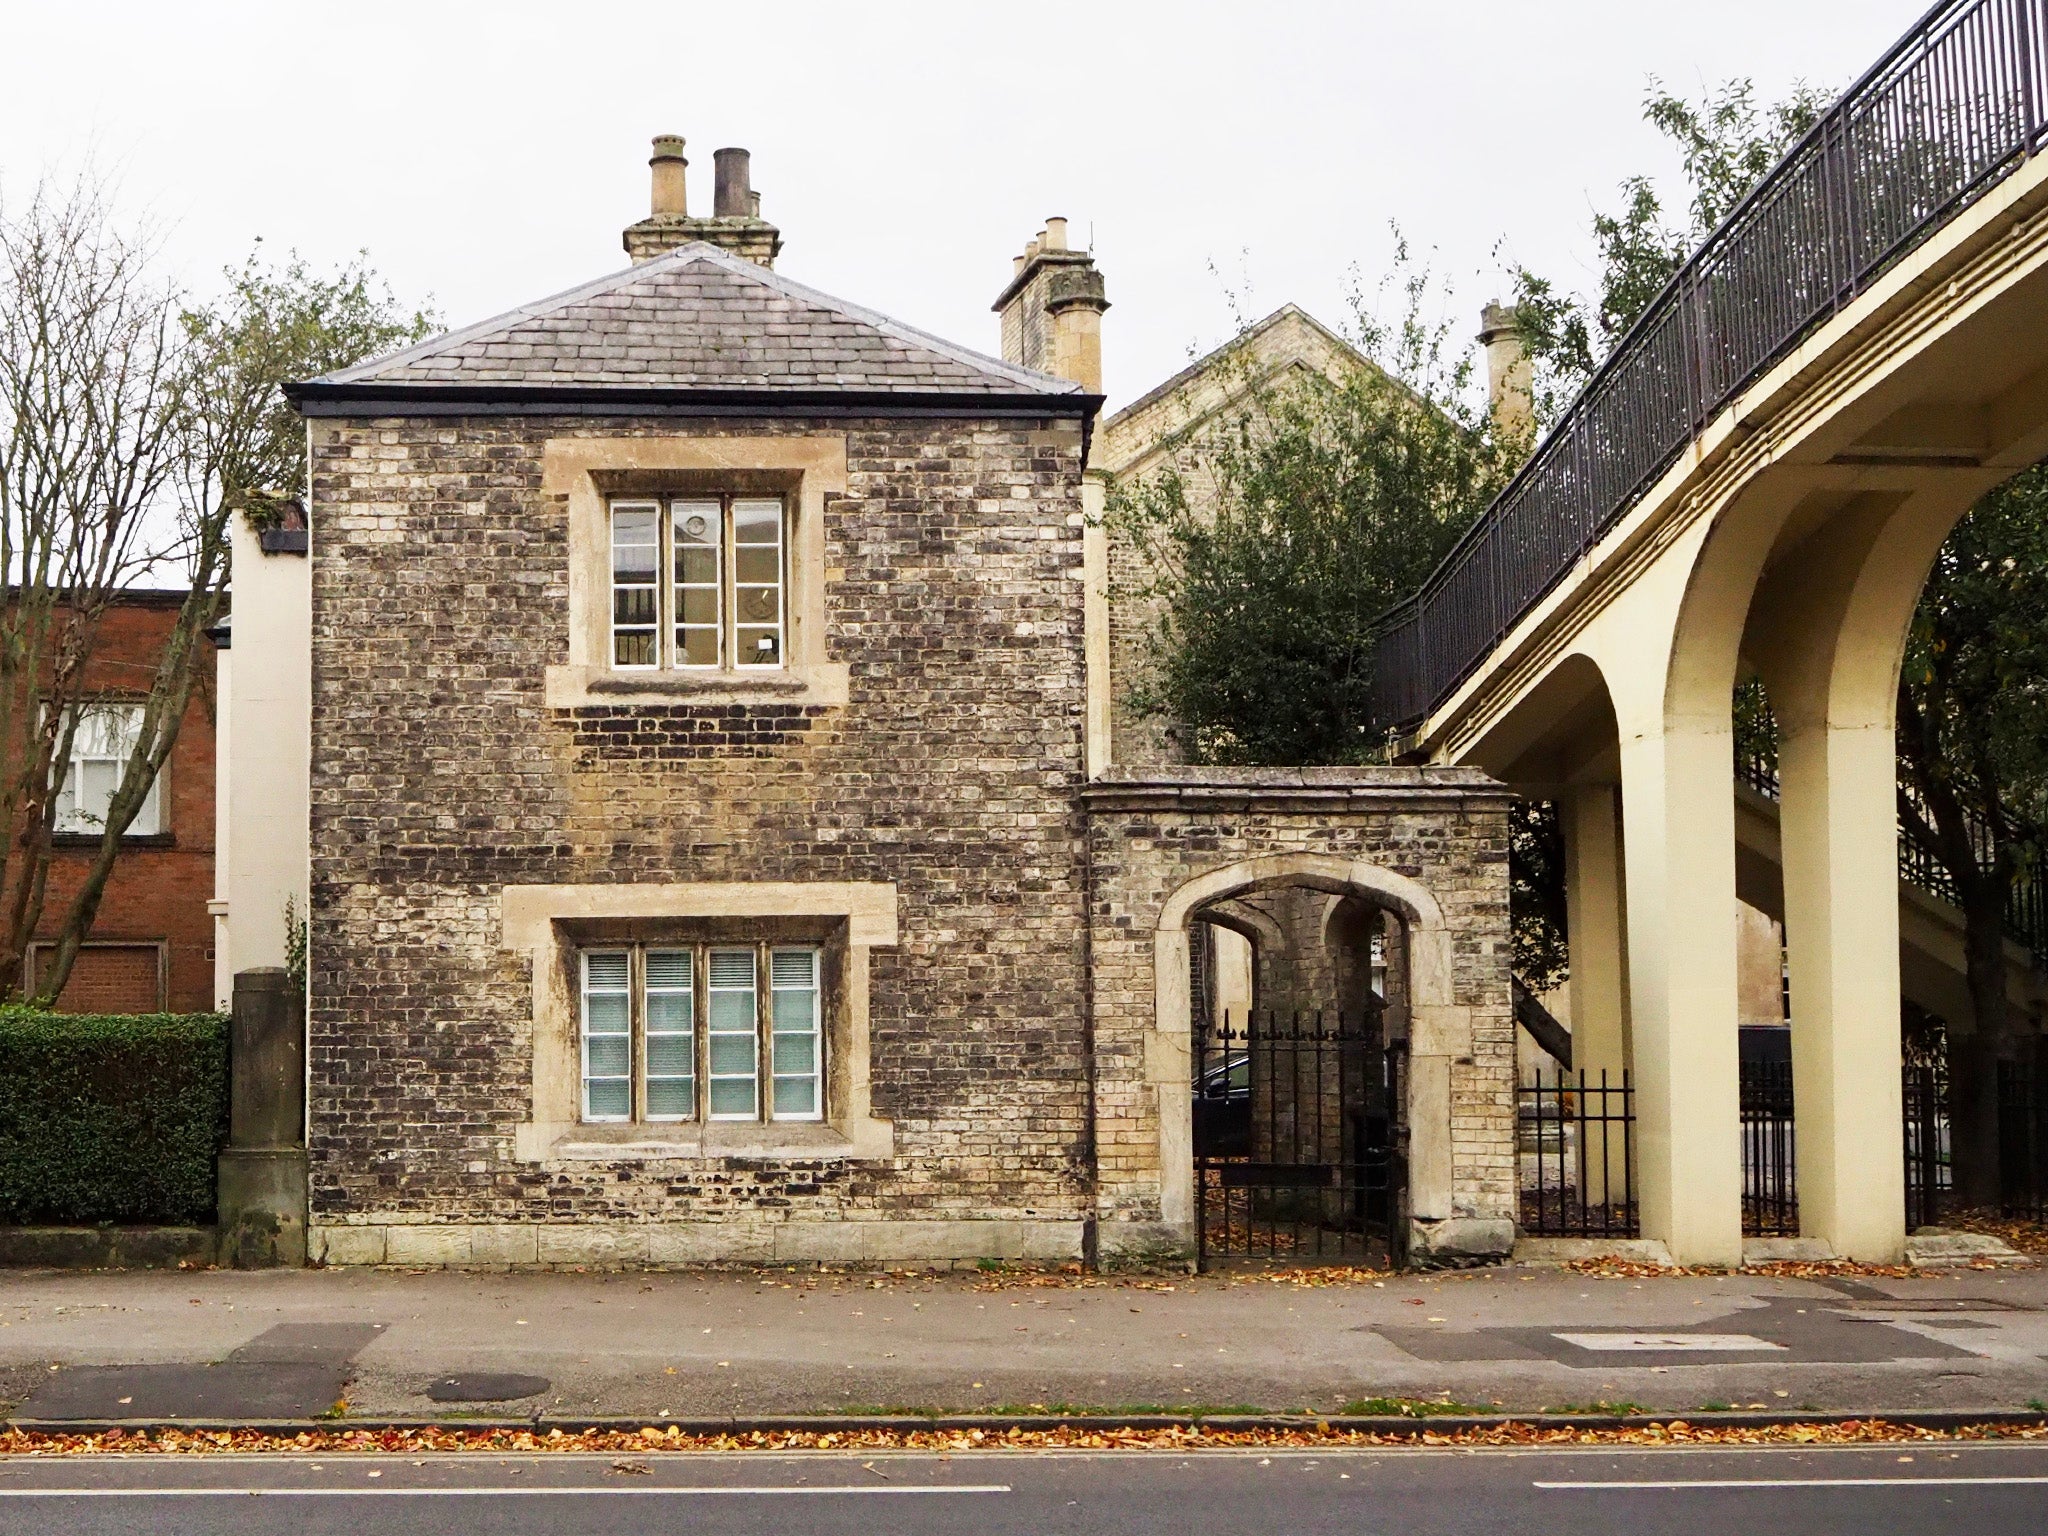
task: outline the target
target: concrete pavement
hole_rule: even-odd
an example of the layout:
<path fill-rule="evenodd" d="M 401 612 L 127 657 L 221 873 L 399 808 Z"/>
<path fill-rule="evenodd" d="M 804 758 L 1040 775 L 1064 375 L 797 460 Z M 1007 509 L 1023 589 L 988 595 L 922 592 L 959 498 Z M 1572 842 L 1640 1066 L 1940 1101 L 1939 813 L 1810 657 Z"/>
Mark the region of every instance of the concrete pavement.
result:
<path fill-rule="evenodd" d="M 0 1273 L 0 1400 L 19 1419 L 284 1418 L 341 1410 L 352 1417 L 669 1415 L 673 1418 L 897 1409 L 955 1411 L 1044 1406 L 1333 1412 L 1372 1398 L 1436 1398 L 1520 1412 L 1622 1403 L 1690 1413 L 1715 1405 L 1786 1410 L 2014 1409 L 2048 1403 L 2048 1272 L 1963 1270 L 1924 1278 L 1799 1279 L 1762 1276 L 1599 1278 L 1559 1269 L 1504 1268 L 1303 1286 L 1255 1278 L 1107 1279 L 744 1272 L 499 1273 L 347 1271 Z"/>

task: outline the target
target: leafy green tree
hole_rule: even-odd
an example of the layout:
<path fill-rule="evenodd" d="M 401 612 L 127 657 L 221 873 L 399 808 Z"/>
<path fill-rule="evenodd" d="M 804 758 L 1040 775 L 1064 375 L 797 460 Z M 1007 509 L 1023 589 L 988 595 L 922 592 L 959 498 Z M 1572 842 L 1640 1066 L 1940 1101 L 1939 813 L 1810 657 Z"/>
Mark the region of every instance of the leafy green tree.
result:
<path fill-rule="evenodd" d="M 1364 302 L 1355 302 L 1350 337 L 1361 355 L 1358 366 L 1275 384 L 1247 378 L 1243 409 L 1172 444 L 1165 469 L 1111 489 L 1107 519 L 1112 537 L 1135 545 L 1140 575 L 1112 595 L 1156 614 L 1147 640 L 1147 674 L 1133 689 L 1135 707 L 1166 724 L 1192 761 L 1225 764 L 1343 764 L 1376 760 L 1385 750 L 1371 712 L 1375 619 L 1416 586 L 1506 481 L 1513 459 L 1473 400 L 1472 358 L 1446 326 L 1423 319 L 1433 285 L 1403 247 L 1396 256 L 1400 319 L 1382 325 Z"/>
<path fill-rule="evenodd" d="M 160 275 L 152 241 L 114 215 L 90 178 L 67 189 L 44 185 L 19 207 L 0 210 L 0 556 L 11 591 L 0 613 L 0 996 L 54 999 L 95 921 L 121 843 L 175 746 L 199 681 L 202 637 L 224 608 L 233 516 L 273 519 L 304 476 L 303 430 L 280 395 L 281 383 L 340 366 L 426 333 L 427 316 L 398 307 L 360 261 L 332 276 L 317 276 L 296 260 L 277 270 L 251 258 L 212 301 L 194 302 Z M 90 819 L 95 840 L 85 872 L 53 899 L 49 880 L 61 799 L 76 738 L 108 696 L 98 661 L 110 612 L 126 589 L 172 578 L 187 589 L 144 695 L 117 786 Z M 41 934 L 52 943 L 33 977 L 25 965 L 31 939 Z"/>

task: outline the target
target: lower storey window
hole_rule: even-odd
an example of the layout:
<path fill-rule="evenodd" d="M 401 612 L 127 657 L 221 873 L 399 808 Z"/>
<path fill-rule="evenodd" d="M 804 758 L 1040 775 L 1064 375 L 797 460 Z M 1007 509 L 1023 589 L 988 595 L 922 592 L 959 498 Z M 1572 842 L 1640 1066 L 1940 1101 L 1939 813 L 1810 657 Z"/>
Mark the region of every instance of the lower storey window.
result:
<path fill-rule="evenodd" d="M 637 944 L 589 948 L 581 952 L 582 1115 L 586 1122 L 816 1120 L 822 1119 L 823 1055 L 820 950 L 811 946 L 716 944 L 680 945 Z"/>

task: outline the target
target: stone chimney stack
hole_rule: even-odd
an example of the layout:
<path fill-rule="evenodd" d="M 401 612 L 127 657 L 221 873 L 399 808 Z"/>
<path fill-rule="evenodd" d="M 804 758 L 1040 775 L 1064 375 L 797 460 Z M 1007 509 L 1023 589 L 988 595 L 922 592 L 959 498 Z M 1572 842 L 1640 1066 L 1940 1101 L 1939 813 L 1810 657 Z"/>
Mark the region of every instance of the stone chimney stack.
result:
<path fill-rule="evenodd" d="M 1498 430 L 1505 436 L 1527 435 L 1534 429 L 1533 368 L 1516 326 L 1517 309 L 1490 302 L 1482 310 L 1479 340 L 1486 354 L 1490 405 Z"/>
<path fill-rule="evenodd" d="M 1091 252 L 1069 249 L 1066 219 L 1054 216 L 1014 261 L 1012 279 L 992 307 L 1001 316 L 1002 356 L 1006 361 L 1079 382 L 1090 393 L 1101 394 L 1101 317 L 1108 307 L 1102 275 L 1096 270 Z"/>
<path fill-rule="evenodd" d="M 781 247 L 780 231 L 759 216 L 759 195 L 750 187 L 750 157 L 745 149 L 725 148 L 714 151 L 715 181 L 713 216 L 708 218 L 691 218 L 687 206 L 685 140 L 679 135 L 658 135 L 653 142 L 650 216 L 628 227 L 623 234 L 624 247 L 636 266 L 694 241 L 705 241 L 769 268 Z"/>

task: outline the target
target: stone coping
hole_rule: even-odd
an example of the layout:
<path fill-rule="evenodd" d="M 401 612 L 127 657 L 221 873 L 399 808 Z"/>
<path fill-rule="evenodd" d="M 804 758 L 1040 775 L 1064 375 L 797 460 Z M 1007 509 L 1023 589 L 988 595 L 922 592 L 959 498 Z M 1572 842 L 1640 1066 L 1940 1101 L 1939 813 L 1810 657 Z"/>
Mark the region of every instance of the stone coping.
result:
<path fill-rule="evenodd" d="M 1430 803 L 1506 803 L 1514 798 L 1512 791 L 1479 769 L 1459 766 L 1251 767 L 1166 766 L 1142 768 L 1112 768 L 1082 787 L 1082 800 L 1091 809 L 1131 809 L 1262 800 L 1323 806 Z"/>
<path fill-rule="evenodd" d="M 69 1269 L 202 1267 L 216 1263 L 219 1241 L 215 1227 L 147 1225 L 140 1226 L 0 1226 L 0 1267 Z"/>

